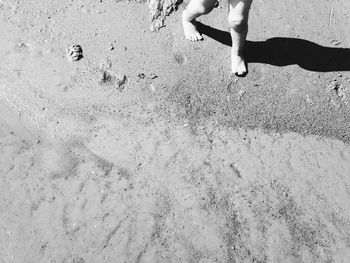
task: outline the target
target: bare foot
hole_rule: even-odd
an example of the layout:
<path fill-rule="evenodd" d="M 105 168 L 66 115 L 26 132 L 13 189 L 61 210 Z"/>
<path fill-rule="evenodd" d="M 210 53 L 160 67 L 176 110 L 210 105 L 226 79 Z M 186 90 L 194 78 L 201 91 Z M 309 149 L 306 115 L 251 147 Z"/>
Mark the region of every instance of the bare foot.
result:
<path fill-rule="evenodd" d="M 232 53 L 231 57 L 232 65 L 232 72 L 238 76 L 245 76 L 247 74 L 247 70 L 245 61 L 243 57 L 239 55 L 233 55 Z"/>
<path fill-rule="evenodd" d="M 186 10 L 184 10 L 182 14 L 182 20 L 184 32 L 186 39 L 190 40 L 191 41 L 199 41 L 204 39 L 198 31 L 195 24 L 197 22 L 194 20 L 190 21 L 189 19 L 188 21 Z"/>

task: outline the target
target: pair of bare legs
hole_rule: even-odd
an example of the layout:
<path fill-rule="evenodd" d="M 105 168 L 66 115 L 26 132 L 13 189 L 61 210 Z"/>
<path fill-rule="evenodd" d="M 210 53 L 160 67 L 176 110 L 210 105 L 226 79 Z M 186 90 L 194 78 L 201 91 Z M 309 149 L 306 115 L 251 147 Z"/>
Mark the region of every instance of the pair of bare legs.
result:
<path fill-rule="evenodd" d="M 243 51 L 246 38 L 248 31 L 248 19 L 250 7 L 252 3 L 252 0 L 228 0 L 229 2 L 228 22 L 230 27 L 230 31 L 232 40 L 231 56 L 232 70 L 233 73 L 240 76 L 245 75 L 247 72 L 246 64 L 244 58 Z M 202 15 L 208 14 L 215 7 L 217 0 L 192 0 L 182 14 L 182 20 L 184 32 L 187 39 L 193 41 L 198 41 L 203 39 L 196 27 L 196 18 Z"/>

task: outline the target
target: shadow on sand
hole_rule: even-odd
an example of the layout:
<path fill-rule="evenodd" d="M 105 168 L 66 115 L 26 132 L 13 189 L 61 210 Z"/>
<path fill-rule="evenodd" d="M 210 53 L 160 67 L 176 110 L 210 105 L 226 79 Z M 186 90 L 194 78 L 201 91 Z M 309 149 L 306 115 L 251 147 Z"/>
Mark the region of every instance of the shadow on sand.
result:
<path fill-rule="evenodd" d="M 262 41 L 246 41 L 245 54 L 247 63 L 261 63 L 270 64 L 276 66 L 286 66 L 295 64 L 306 70 L 318 72 L 345 71 L 350 71 L 350 49 L 344 48 L 334 48 L 321 46 L 307 40 L 292 38 L 277 37 Z M 230 46 L 232 45 L 230 33 L 228 32 L 216 29 L 198 22 L 198 30 L 203 34 L 225 45 Z"/>

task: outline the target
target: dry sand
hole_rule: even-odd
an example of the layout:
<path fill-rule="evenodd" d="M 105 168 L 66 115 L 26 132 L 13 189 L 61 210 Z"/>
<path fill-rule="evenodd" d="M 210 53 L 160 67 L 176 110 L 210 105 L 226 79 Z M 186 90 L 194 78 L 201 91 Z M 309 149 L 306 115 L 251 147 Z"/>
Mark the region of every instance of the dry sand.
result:
<path fill-rule="evenodd" d="M 45 262 L 83 263 L 108 262 L 238 262 L 350 262 L 350 115 L 349 106 L 350 86 L 350 4 L 349 0 L 327 1 L 274 1 L 255 0 L 252 8 L 248 46 L 249 74 L 244 80 L 230 76 L 229 41 L 226 22 L 227 3 L 221 2 L 219 7 L 201 20 L 205 41 L 193 44 L 184 40 L 179 16 L 184 4 L 166 19 L 164 28 L 157 32 L 151 32 L 147 4 L 142 2 L 94 1 L 26 1 L 0 0 L 0 263 Z M 83 58 L 78 61 L 69 61 L 65 49 L 74 44 L 80 44 L 83 50 Z"/>

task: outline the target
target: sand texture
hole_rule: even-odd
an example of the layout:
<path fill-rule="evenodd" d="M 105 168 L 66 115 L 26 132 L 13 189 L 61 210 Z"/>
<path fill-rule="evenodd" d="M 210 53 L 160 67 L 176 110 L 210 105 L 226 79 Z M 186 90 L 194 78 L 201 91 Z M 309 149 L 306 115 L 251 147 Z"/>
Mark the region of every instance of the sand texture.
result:
<path fill-rule="evenodd" d="M 252 6 L 247 47 L 249 73 L 244 79 L 230 75 L 230 38 L 227 28 L 227 2 L 223 1 L 212 13 L 199 20 L 204 40 L 195 44 L 184 39 L 181 24 L 181 12 L 186 4 L 173 2 L 51 0 L 22 1 L 0 0 L 0 263 L 147 263 L 253 263 L 346 263 L 350 262 L 350 34 L 350 1 L 302 1 L 256 0 Z M 161 30 L 152 33 L 150 26 Z"/>

